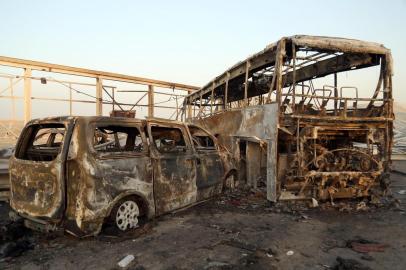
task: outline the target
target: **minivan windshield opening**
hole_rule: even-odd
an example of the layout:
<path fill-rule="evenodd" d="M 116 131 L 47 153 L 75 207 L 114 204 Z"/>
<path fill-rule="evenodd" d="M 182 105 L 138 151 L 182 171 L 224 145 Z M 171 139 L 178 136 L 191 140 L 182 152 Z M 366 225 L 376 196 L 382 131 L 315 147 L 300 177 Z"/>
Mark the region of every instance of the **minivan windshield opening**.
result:
<path fill-rule="evenodd" d="M 132 127 L 111 125 L 109 126 L 100 126 L 95 128 L 94 133 L 93 148 L 98 152 L 110 152 L 114 153 L 121 152 L 131 152 L 140 153 L 144 151 L 144 147 L 141 135 L 137 127 Z"/>
<path fill-rule="evenodd" d="M 65 126 L 62 124 L 38 124 L 29 126 L 25 133 L 26 135 L 22 142 L 20 147 L 16 152 L 16 157 L 20 159 L 38 161 L 52 161 L 57 157 L 61 150 L 65 133 Z"/>

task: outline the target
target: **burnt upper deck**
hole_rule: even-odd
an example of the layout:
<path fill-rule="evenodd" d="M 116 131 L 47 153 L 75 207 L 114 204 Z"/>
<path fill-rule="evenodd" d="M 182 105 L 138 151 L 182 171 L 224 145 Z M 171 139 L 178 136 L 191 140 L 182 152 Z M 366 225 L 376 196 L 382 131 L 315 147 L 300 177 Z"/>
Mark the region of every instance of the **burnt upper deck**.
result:
<path fill-rule="evenodd" d="M 373 104 L 390 102 L 392 98 L 391 78 L 392 72 L 392 61 L 391 52 L 381 44 L 345 38 L 297 35 L 283 38 L 277 42 L 270 44 L 263 50 L 250 56 L 243 61 L 239 62 L 209 82 L 199 90 L 192 93 L 186 97 L 184 105 L 190 105 L 198 108 L 198 112 L 193 115 L 197 117 L 205 117 L 204 112 L 208 107 L 211 113 L 231 108 L 231 103 L 236 102 L 236 107 L 250 106 L 250 98 L 257 97 L 262 97 L 267 94 L 276 93 L 276 98 L 263 100 L 259 104 L 278 101 L 281 106 L 289 104 L 297 115 L 302 105 L 298 100 L 307 98 L 320 99 L 319 106 L 324 100 L 326 91 L 330 91 L 329 99 L 334 101 L 334 112 L 325 114 L 325 116 L 339 116 L 338 107 L 342 105 L 347 110 L 353 102 L 369 102 L 368 111 Z M 316 91 L 310 95 L 303 93 L 292 93 L 291 89 L 286 93 L 282 92 L 283 88 L 299 86 L 299 84 L 330 75 L 352 70 L 381 65 L 381 72 L 376 92 L 371 97 L 365 98 L 356 97 L 344 98 L 340 94 L 340 89 L 332 87 L 320 94 Z M 375 118 L 381 116 L 381 112 L 368 114 L 358 109 L 356 113 L 348 112 L 347 116 L 371 117 Z M 311 115 L 318 115 L 320 110 L 309 110 L 305 113 Z M 384 114 L 388 119 L 392 112 L 387 110 Z M 379 92 L 385 93 L 378 99 Z"/>
<path fill-rule="evenodd" d="M 320 60 L 317 66 L 312 69 L 306 70 L 307 77 L 304 73 L 303 77 L 297 78 L 295 82 L 300 82 L 313 78 L 325 76 L 337 72 L 347 71 L 356 68 L 362 68 L 379 64 L 378 57 L 385 56 L 391 65 L 391 51 L 381 44 L 353 39 L 333 37 L 312 36 L 304 35 L 297 35 L 289 37 L 285 37 L 274 43 L 270 44 L 263 50 L 250 56 L 243 61 L 237 63 L 218 76 L 213 79 L 200 89 L 188 95 L 186 100 L 191 103 L 202 96 L 204 98 L 210 96 L 212 89 L 224 95 L 224 89 L 228 80 L 229 93 L 230 97 L 227 101 L 232 101 L 234 95 L 232 86 L 241 83 L 244 79 L 248 70 L 248 77 L 259 71 L 275 65 L 278 45 L 282 40 L 288 44 L 293 44 L 305 50 L 312 50 L 321 53 L 329 54 L 342 53 L 346 55 L 354 55 L 352 56 L 343 56 L 336 59 L 335 63 L 342 63 L 341 66 L 332 67 L 324 71 L 323 67 L 331 66 L 332 60 L 321 62 L 322 57 L 320 55 L 314 61 Z M 285 45 L 286 54 L 286 58 L 292 58 L 292 51 L 288 48 L 292 46 Z M 242 99 L 244 96 L 240 93 L 235 95 L 234 100 Z M 286 84 L 290 84 L 292 79 L 292 74 L 288 74 L 288 79 Z M 254 96 L 259 95 L 261 91 L 250 93 L 247 96 Z M 266 94 L 266 91 L 261 92 Z"/>

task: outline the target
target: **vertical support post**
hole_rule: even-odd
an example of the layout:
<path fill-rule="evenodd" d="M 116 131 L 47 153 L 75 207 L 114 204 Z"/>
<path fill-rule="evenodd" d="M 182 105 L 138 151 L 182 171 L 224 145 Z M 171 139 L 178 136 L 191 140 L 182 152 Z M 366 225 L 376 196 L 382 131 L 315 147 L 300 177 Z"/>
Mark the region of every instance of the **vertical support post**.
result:
<path fill-rule="evenodd" d="M 335 96 L 334 103 L 334 114 L 337 115 L 339 114 L 337 114 L 338 104 L 338 87 L 337 89 L 338 85 L 337 78 L 337 73 L 334 73 L 334 98 Z"/>
<path fill-rule="evenodd" d="M 176 107 L 175 111 L 176 109 L 175 114 L 176 112 L 176 120 L 178 120 L 179 111 L 178 98 L 179 97 L 175 96 Z M 188 119 L 189 117 L 190 119 L 189 113 L 188 111 Z M 189 110 L 189 105 L 186 106 L 188 106 L 188 110 Z"/>
<path fill-rule="evenodd" d="M 296 137 L 296 150 L 298 161 L 298 175 L 301 176 L 302 176 L 302 155 L 300 154 L 302 149 L 302 145 L 300 141 L 300 120 L 301 119 L 297 118 Z"/>
<path fill-rule="evenodd" d="M 384 103 L 386 103 L 389 97 L 389 92 L 387 91 L 388 83 L 390 75 L 389 73 L 388 75 L 388 68 L 387 59 L 386 57 L 382 59 L 382 64 L 384 72 L 383 77 L 383 97 Z"/>
<path fill-rule="evenodd" d="M 261 154 L 261 148 L 259 143 L 247 141 L 246 148 L 246 160 L 247 183 L 254 188 L 257 188 L 257 180 L 261 175 L 260 176 Z"/>
<path fill-rule="evenodd" d="M 194 115 L 194 105 L 193 108 L 193 114 L 192 111 L 192 104 L 189 102 L 187 105 L 187 117 L 188 119 L 192 119 L 192 115 Z"/>
<path fill-rule="evenodd" d="M 187 118 L 190 119 L 192 118 L 192 106 L 191 105 L 187 105 Z"/>
<path fill-rule="evenodd" d="M 199 104 L 199 108 L 198 117 L 201 116 L 203 108 L 202 103 L 202 94 L 200 91 L 200 94 L 199 101 L 200 99 Z"/>
<path fill-rule="evenodd" d="M 230 74 L 231 73 L 227 72 L 227 77 L 225 85 L 225 94 L 224 105 L 224 109 L 227 110 L 228 108 L 228 92 L 229 80 Z"/>
<path fill-rule="evenodd" d="M 113 87 L 111 88 L 112 92 L 112 109 L 114 112 L 115 108 L 115 102 L 116 104 L 115 97 L 115 87 Z"/>
<path fill-rule="evenodd" d="M 267 198 L 269 201 L 276 202 L 277 198 L 276 188 L 277 184 L 277 168 L 276 163 L 277 157 L 276 148 L 276 144 L 274 140 L 268 140 L 267 143 Z"/>
<path fill-rule="evenodd" d="M 293 81 L 292 92 L 293 90 L 292 97 L 292 112 L 295 113 L 296 107 L 296 102 L 295 98 L 296 94 L 295 87 L 296 89 L 296 47 L 293 41 L 292 43 L 292 48 L 293 66 Z"/>
<path fill-rule="evenodd" d="M 286 41 L 285 39 L 281 39 L 279 42 L 277 52 L 275 70 L 275 75 L 277 79 L 276 82 L 276 98 L 279 106 L 281 106 L 282 96 L 282 87 L 283 89 L 282 81 L 283 59 L 286 53 L 285 49 Z"/>
<path fill-rule="evenodd" d="M 154 86 L 152 85 L 148 85 L 148 117 L 154 117 Z"/>
<path fill-rule="evenodd" d="M 214 81 L 212 84 L 211 92 L 211 96 L 210 100 L 211 104 L 210 109 L 211 115 L 213 114 L 214 98 Z"/>
<path fill-rule="evenodd" d="M 197 117 L 196 116 L 196 99 L 194 99 L 193 112 L 193 118 Z"/>
<path fill-rule="evenodd" d="M 24 73 L 24 123 L 26 123 L 31 120 L 32 106 L 31 98 L 32 92 L 32 80 L 31 82 L 32 70 L 29 68 L 25 68 Z"/>
<path fill-rule="evenodd" d="M 103 93 L 102 80 L 100 77 L 97 77 L 96 80 L 96 115 L 98 116 L 102 116 L 103 114 L 102 94 Z"/>
<path fill-rule="evenodd" d="M 72 87 L 70 82 L 69 84 L 69 115 L 72 116 L 72 106 L 73 108 L 72 103 Z"/>
<path fill-rule="evenodd" d="M 393 117 L 393 112 L 392 89 L 392 79 L 391 62 L 390 64 L 391 58 L 387 55 L 382 59 L 383 75 L 383 98 L 384 106 L 387 107 L 385 117 Z M 393 133 L 392 129 L 394 124 L 388 121 L 386 123 L 385 134 L 384 139 L 385 137 L 385 146 L 382 152 L 383 156 L 384 166 L 386 173 L 388 171 L 390 162 L 391 154 L 391 146 L 393 139 Z"/>
<path fill-rule="evenodd" d="M 343 116 L 345 118 L 347 118 L 347 108 L 348 104 L 347 103 L 348 99 L 346 97 L 344 100 Z"/>
<path fill-rule="evenodd" d="M 249 71 L 250 63 L 248 59 L 246 62 L 245 82 L 244 93 L 244 107 L 247 107 L 248 105 L 248 97 L 247 99 L 248 93 L 248 85 Z"/>
<path fill-rule="evenodd" d="M 12 120 L 15 121 L 16 119 L 16 112 L 15 103 L 13 82 L 13 78 L 10 78 L 10 90 L 12 110 Z"/>

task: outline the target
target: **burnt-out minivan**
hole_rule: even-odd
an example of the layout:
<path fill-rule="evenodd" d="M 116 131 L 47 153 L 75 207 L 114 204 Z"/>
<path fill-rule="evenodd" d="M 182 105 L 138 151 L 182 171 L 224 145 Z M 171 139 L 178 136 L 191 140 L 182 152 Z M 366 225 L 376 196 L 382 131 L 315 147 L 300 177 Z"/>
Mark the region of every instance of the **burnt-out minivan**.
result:
<path fill-rule="evenodd" d="M 156 119 L 141 120 L 125 118 L 99 117 L 61 117 L 35 120 L 28 123 L 23 130 L 16 146 L 15 152 L 10 159 L 9 168 L 11 189 L 10 202 L 15 218 L 23 218 L 26 227 L 48 231 L 62 228 L 77 236 L 95 235 L 100 232 L 103 224 L 110 222 L 123 231 L 137 227 L 141 219 L 148 219 L 201 201 L 220 193 L 227 178 L 235 173 L 227 153 L 218 146 L 215 137 L 201 127 L 178 122 Z"/>

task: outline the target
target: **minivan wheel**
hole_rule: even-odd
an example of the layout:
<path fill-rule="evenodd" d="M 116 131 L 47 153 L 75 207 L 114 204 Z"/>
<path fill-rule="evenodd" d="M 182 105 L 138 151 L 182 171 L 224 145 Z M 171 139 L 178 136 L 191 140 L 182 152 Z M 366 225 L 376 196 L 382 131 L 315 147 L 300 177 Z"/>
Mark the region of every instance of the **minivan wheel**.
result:
<path fill-rule="evenodd" d="M 113 216 L 116 227 L 122 231 L 126 231 L 137 227 L 139 222 L 140 210 L 136 202 L 132 200 L 128 199 L 121 201 L 115 208 L 115 212 L 113 212 Z"/>

